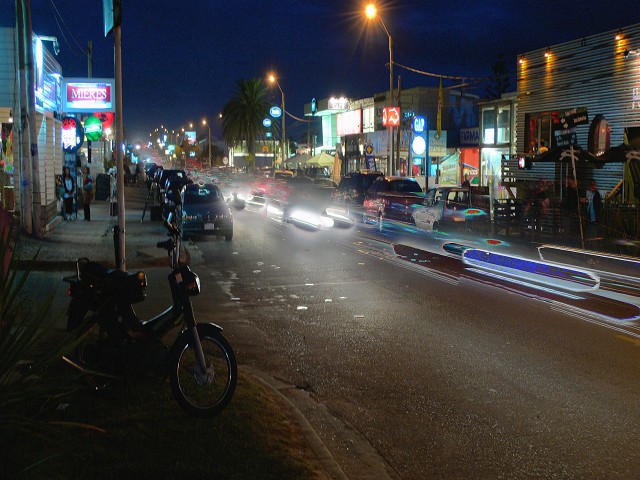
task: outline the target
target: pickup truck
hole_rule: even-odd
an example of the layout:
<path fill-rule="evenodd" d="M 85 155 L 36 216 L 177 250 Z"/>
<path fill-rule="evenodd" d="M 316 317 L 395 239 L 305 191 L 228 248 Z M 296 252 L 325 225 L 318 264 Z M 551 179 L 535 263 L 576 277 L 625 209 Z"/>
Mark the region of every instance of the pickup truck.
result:
<path fill-rule="evenodd" d="M 363 204 L 364 209 L 363 218 L 363 223 L 378 222 L 387 219 L 395 220 L 409 223 L 413 223 L 412 213 L 415 207 L 423 203 L 424 197 L 424 193 L 421 187 L 414 178 L 406 177 L 380 176 L 373 181 L 365 196 Z"/>
<path fill-rule="evenodd" d="M 422 230 L 429 231 L 463 227 L 468 230 L 487 230 L 490 226 L 490 201 L 487 187 L 438 186 L 428 190 L 426 194 L 422 205 L 413 210 L 413 219 L 417 228 Z"/>

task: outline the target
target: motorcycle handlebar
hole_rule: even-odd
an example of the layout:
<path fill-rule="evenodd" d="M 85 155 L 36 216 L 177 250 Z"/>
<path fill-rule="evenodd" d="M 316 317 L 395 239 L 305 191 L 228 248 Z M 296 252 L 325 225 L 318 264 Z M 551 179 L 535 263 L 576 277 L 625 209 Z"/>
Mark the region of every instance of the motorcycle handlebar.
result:
<path fill-rule="evenodd" d="M 166 220 L 163 220 L 163 225 L 167 228 L 168 232 L 169 235 L 176 238 L 180 236 L 180 232 L 178 228 L 174 225 L 170 223 Z"/>

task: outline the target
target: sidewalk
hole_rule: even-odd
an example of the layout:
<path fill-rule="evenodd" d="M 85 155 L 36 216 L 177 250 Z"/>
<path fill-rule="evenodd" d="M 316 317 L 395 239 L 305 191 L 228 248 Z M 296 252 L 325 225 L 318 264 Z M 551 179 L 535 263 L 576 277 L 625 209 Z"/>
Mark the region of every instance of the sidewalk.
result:
<path fill-rule="evenodd" d="M 74 270 L 76 259 L 84 257 L 115 267 L 115 251 L 113 235 L 113 228 L 118 225 L 118 216 L 110 216 L 110 202 L 96 201 L 91 204 L 91 221 L 84 221 L 82 208 L 78 213 L 78 219 L 65 221 L 59 216 L 49 223 L 47 230 L 41 239 L 20 235 L 16 244 L 16 252 L 21 262 L 28 262 L 38 254 L 33 266 L 35 270 Z M 151 221 L 151 215 L 148 208 L 142 222 L 142 215 L 147 196 L 147 188 L 143 186 L 125 186 L 125 221 L 126 269 L 130 269 L 169 265 L 166 251 L 156 247 L 157 242 L 167 239 L 165 230 L 161 221 Z M 190 263 L 188 247 L 180 260 L 184 263 Z"/>

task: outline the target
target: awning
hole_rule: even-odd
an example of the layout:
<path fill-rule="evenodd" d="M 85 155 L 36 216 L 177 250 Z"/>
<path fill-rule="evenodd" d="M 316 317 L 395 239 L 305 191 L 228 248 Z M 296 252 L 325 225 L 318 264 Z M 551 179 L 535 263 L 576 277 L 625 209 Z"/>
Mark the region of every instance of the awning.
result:
<path fill-rule="evenodd" d="M 313 167 L 315 166 L 320 167 L 333 167 L 334 163 L 334 156 L 328 154 L 322 151 L 320 154 L 313 157 L 306 162 L 306 166 Z"/>

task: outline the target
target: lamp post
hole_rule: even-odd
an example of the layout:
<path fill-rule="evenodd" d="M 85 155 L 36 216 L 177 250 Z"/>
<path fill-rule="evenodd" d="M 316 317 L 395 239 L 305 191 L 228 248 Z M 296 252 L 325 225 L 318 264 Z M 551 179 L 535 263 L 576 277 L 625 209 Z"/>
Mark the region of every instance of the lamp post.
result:
<path fill-rule="evenodd" d="M 276 84 L 281 93 L 282 103 L 281 101 L 282 119 L 282 131 L 281 140 L 282 162 L 282 167 L 284 167 L 285 159 L 285 149 L 286 139 L 285 118 L 286 114 L 285 113 L 285 95 L 280 85 L 275 76 L 272 73 L 268 78 L 269 82 L 273 84 L 274 83 Z"/>
<path fill-rule="evenodd" d="M 389 93 L 388 104 L 387 106 L 392 107 L 394 102 L 393 101 L 393 40 L 381 16 L 378 15 L 376 6 L 372 3 L 371 3 L 367 5 L 366 4 L 365 13 L 368 19 L 372 20 L 377 18 L 379 21 L 384 31 L 388 37 L 389 59 Z M 391 145 L 393 137 L 393 127 L 389 127 L 388 146 L 388 151 L 387 174 L 393 174 L 393 168 L 394 164 L 393 159 L 393 149 Z"/>
<path fill-rule="evenodd" d="M 203 119 L 202 122 L 203 125 L 207 126 L 208 130 L 208 147 L 209 167 L 213 166 L 212 165 L 211 150 L 211 131 L 210 126 L 206 120 L 207 119 Z"/>

